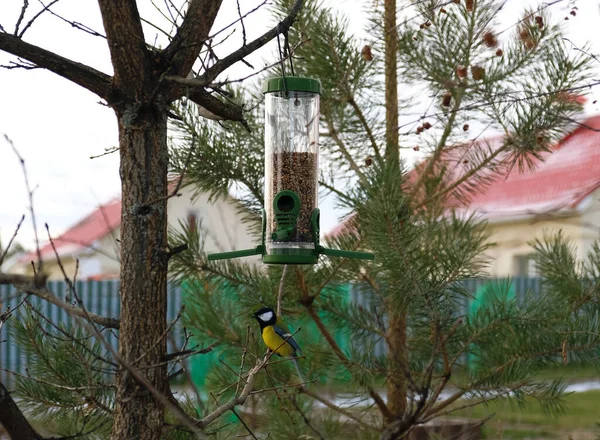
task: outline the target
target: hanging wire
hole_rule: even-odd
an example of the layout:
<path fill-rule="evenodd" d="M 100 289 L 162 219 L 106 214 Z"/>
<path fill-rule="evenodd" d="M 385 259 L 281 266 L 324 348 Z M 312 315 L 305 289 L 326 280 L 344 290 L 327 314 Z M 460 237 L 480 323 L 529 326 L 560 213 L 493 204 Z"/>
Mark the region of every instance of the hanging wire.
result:
<path fill-rule="evenodd" d="M 287 30 L 284 34 L 284 40 L 285 44 L 284 49 L 284 54 L 288 57 L 290 65 L 291 75 L 295 76 L 294 70 L 292 53 L 290 47 L 288 34 Z"/>
<path fill-rule="evenodd" d="M 278 23 L 277 26 L 277 40 L 279 52 L 281 69 L 282 70 L 282 74 L 284 89 L 284 93 L 287 98 L 288 93 L 287 88 L 287 82 L 285 74 L 284 57 L 280 40 L 280 23 Z"/>

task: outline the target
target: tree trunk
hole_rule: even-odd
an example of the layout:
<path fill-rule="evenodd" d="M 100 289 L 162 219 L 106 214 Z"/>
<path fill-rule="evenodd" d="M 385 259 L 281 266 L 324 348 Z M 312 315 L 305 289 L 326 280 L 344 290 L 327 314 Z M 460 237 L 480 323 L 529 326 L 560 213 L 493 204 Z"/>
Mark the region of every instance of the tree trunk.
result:
<path fill-rule="evenodd" d="M 156 104 L 146 106 L 131 104 L 121 111 L 117 111 L 119 126 L 120 158 L 120 175 L 122 182 L 121 263 L 121 320 L 119 338 L 119 353 L 122 359 L 148 380 L 159 392 L 164 393 L 167 388 L 166 348 L 167 268 L 167 167 L 168 163 L 166 107 Z M 117 375 L 116 403 L 112 439 L 159 440 L 164 420 L 164 409 L 161 403 L 121 366 Z"/>
<path fill-rule="evenodd" d="M 406 356 L 406 318 L 404 312 L 388 307 L 389 324 L 388 329 L 389 350 L 388 355 L 388 362 L 390 366 L 390 371 L 387 384 L 388 404 L 391 413 L 398 419 L 402 418 L 406 409 L 407 399 L 407 393 L 406 378 L 404 372 L 408 368 Z"/>
<path fill-rule="evenodd" d="M 386 158 L 390 166 L 399 166 L 398 113 L 398 91 L 397 68 L 398 35 L 396 25 L 396 0 L 385 0 L 384 7 L 384 31 L 385 53 L 385 97 L 386 119 Z"/>
<path fill-rule="evenodd" d="M 387 166 L 397 169 L 400 163 L 400 154 L 398 134 L 398 94 L 397 61 L 398 39 L 396 24 L 396 0 L 385 0 L 384 7 L 385 74 L 386 116 L 386 154 Z M 395 309 L 392 301 L 388 301 L 387 314 L 389 319 L 388 334 L 389 347 L 388 360 L 390 367 L 387 384 L 388 404 L 391 413 L 398 418 L 402 417 L 406 409 L 407 394 L 406 379 L 403 373 L 408 364 L 406 357 L 406 317 L 404 312 Z"/>
<path fill-rule="evenodd" d="M 42 440 L 42 438 L 31 426 L 12 398 L 9 392 L 1 382 L 0 385 L 0 424 L 6 431 L 12 440 Z M 2 433 L 0 429 L 0 437 L 3 437 Z"/>

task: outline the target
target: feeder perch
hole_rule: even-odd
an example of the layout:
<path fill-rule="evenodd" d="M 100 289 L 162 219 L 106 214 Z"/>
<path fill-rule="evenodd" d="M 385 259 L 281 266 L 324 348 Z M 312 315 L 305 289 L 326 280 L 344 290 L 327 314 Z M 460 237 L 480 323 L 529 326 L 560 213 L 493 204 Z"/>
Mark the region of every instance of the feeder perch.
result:
<path fill-rule="evenodd" d="M 329 249 L 319 245 L 318 172 L 319 146 L 319 107 L 321 83 L 316 79 L 297 77 L 278 77 L 265 80 L 263 87 L 265 98 L 265 203 L 262 222 L 262 243 L 253 249 L 207 255 L 209 261 L 259 255 L 265 264 L 316 264 L 320 255 L 371 260 L 375 257 L 371 253 Z"/>

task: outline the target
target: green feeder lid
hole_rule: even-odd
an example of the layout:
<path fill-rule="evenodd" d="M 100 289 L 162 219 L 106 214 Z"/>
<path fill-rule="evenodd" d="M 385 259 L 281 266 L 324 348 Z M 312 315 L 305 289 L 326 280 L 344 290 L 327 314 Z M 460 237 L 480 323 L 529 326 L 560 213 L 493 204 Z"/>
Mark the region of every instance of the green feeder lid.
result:
<path fill-rule="evenodd" d="M 262 92 L 266 93 L 286 91 L 301 92 L 306 92 L 320 94 L 321 92 L 321 82 L 317 79 L 302 77 L 275 77 L 264 80 L 263 85 Z"/>

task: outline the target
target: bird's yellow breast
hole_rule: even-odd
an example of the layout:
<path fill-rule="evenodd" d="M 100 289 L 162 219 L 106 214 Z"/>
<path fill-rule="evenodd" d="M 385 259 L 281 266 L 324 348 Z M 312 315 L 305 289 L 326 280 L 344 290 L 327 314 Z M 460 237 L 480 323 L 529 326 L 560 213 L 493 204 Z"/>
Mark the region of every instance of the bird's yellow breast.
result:
<path fill-rule="evenodd" d="M 277 334 L 272 326 L 269 326 L 262 329 L 262 336 L 263 340 L 269 349 L 273 351 L 277 354 L 284 357 L 295 356 L 295 348 Z"/>

